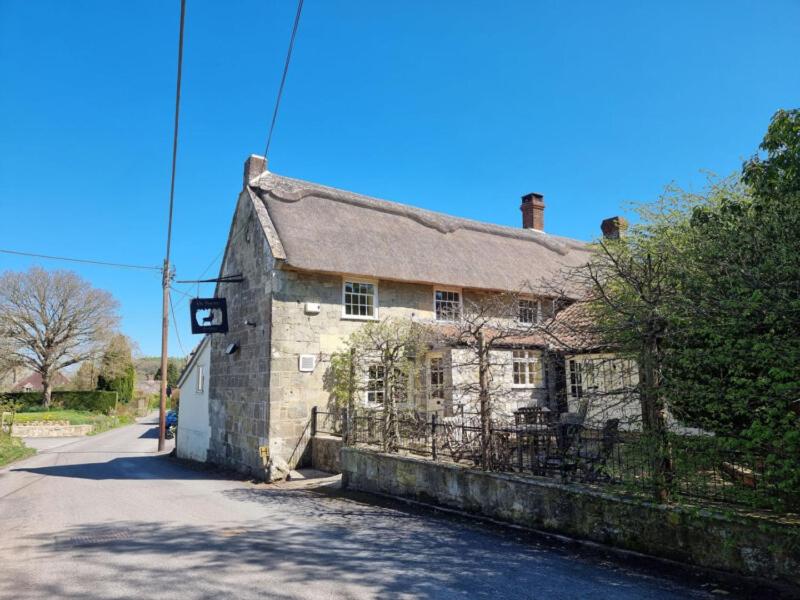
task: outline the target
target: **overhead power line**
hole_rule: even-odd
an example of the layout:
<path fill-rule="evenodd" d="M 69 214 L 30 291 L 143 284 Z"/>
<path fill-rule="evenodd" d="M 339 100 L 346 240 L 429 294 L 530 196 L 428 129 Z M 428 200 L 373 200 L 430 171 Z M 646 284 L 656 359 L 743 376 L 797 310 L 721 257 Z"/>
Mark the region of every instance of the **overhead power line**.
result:
<path fill-rule="evenodd" d="M 171 244 L 171 237 L 173 217 L 174 196 L 178 142 L 181 89 L 183 48 L 185 13 L 185 0 L 181 0 L 181 8 L 179 36 L 175 107 L 173 138 L 169 208 L 168 229 L 167 234 L 166 255 L 165 262 L 169 263 Z"/>
<path fill-rule="evenodd" d="M 275 126 L 280 104 L 285 83 L 291 59 L 294 43 L 300 20 L 303 4 L 303 0 L 298 0 L 298 4 L 289 44 L 284 66 L 283 72 L 276 100 L 275 106 L 269 131 L 264 156 L 266 160 L 268 156 L 272 137 Z M 267 164 L 265 159 L 265 170 Z"/>
<path fill-rule="evenodd" d="M 172 301 L 171 294 L 169 300 L 170 308 L 177 341 L 183 355 L 186 356 L 186 352 L 184 348 L 180 337 L 179 330 L 174 308 Z"/>
<path fill-rule="evenodd" d="M 161 267 L 110 262 L 90 259 L 83 259 L 42 254 L 11 250 L 4 249 L 0 249 L 0 253 L 14 255 L 56 260 L 79 263 L 91 264 L 111 267 L 146 270 L 162 271 Z"/>
<path fill-rule="evenodd" d="M 161 365 L 162 373 L 166 373 L 168 358 L 169 313 L 172 306 L 171 296 L 169 292 L 172 275 L 170 260 L 171 242 L 178 143 L 183 54 L 184 30 L 186 7 L 186 0 L 180 0 L 180 14 L 175 104 L 169 201 L 168 223 L 165 255 L 162 276 L 162 332 Z M 162 377 L 160 396 L 158 451 L 163 451 L 165 443 L 166 423 L 166 377 Z M 179 344 L 183 352 L 182 345 L 178 337 Z M 176 319 L 172 310 L 173 321 Z M 176 330 L 177 334 L 177 323 L 175 323 Z"/>

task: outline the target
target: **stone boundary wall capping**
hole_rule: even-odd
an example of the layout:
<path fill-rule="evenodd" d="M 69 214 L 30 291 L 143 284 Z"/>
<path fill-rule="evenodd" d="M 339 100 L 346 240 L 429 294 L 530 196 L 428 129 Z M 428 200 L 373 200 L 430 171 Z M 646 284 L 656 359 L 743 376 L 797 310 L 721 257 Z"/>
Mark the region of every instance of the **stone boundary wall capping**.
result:
<path fill-rule="evenodd" d="M 584 486 L 480 471 L 453 464 L 377 452 L 361 448 L 343 447 L 341 451 L 342 488 L 409 498 L 478 514 L 532 528 L 563 534 L 649 555 L 747 576 L 776 581 L 800 589 L 800 526 L 780 523 L 753 515 L 724 514 L 706 509 L 668 506 L 632 499 L 624 499 Z"/>
<path fill-rule="evenodd" d="M 92 424 L 75 425 L 71 425 L 67 422 L 62 423 L 58 422 L 31 422 L 23 424 L 14 424 L 12 428 L 12 435 L 16 437 L 68 437 L 85 436 L 91 434 L 94 428 Z"/>

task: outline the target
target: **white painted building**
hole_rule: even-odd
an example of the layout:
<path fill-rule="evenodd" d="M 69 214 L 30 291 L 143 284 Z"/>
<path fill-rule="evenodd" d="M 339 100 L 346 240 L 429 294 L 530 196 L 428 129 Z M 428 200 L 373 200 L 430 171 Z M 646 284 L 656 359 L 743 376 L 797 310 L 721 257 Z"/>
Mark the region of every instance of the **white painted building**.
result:
<path fill-rule="evenodd" d="M 210 337 L 206 336 L 194 351 L 180 377 L 178 383 L 180 394 L 177 440 L 177 457 L 205 463 L 209 446 L 210 431 L 208 400 L 208 380 L 210 369 Z"/>

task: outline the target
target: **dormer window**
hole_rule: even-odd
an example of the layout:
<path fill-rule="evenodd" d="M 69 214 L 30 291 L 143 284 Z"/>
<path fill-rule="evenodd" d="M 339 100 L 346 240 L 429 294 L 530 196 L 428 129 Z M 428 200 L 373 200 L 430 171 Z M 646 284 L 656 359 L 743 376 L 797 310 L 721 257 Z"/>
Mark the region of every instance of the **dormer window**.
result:
<path fill-rule="evenodd" d="M 343 283 L 343 317 L 354 319 L 377 319 L 378 298 L 377 287 L 377 283 L 366 281 L 345 280 Z"/>
<path fill-rule="evenodd" d="M 444 289 L 434 289 L 434 303 L 435 317 L 437 321 L 458 321 L 461 317 L 461 291 Z"/>

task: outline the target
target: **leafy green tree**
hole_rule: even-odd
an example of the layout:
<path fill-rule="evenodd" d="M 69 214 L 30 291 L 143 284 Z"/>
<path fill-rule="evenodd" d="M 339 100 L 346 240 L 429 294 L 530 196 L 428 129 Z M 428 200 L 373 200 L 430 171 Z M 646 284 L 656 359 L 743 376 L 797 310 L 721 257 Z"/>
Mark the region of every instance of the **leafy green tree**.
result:
<path fill-rule="evenodd" d="M 175 359 L 168 359 L 167 376 L 167 384 L 174 388 L 177 384 L 180 374 L 180 369 Z M 154 380 L 159 381 L 161 380 L 161 369 L 159 366 L 154 375 Z"/>
<path fill-rule="evenodd" d="M 131 344 L 127 337 L 121 334 L 117 334 L 110 341 L 105 349 L 100 362 L 99 374 L 97 380 L 97 390 L 117 391 L 120 402 L 128 403 L 132 399 L 135 383 L 135 369 L 133 363 Z"/>
<path fill-rule="evenodd" d="M 681 289 L 682 302 L 673 313 L 674 329 L 667 367 L 675 412 L 681 419 L 722 435 L 735 436 L 751 448 L 767 455 L 767 472 L 787 490 L 800 488 L 800 470 L 795 459 L 800 451 L 800 226 L 800 110 L 776 112 L 761 146 L 766 155 L 750 159 L 744 164 L 742 183 L 733 182 L 715 189 L 706 202 L 694 207 L 689 220 L 683 264 L 676 283 Z"/>
<path fill-rule="evenodd" d="M 602 239 L 595 244 L 593 255 L 587 265 L 573 270 L 569 275 L 569 287 L 586 290 L 580 310 L 581 318 L 571 325 L 567 336 L 557 330 L 552 333 L 567 351 L 581 352 L 583 348 L 592 347 L 610 348 L 621 357 L 634 361 L 638 366 L 637 394 L 640 402 L 645 445 L 652 460 L 653 496 L 660 501 L 669 500 L 672 463 L 668 432 L 668 391 L 665 379 L 665 366 L 672 332 L 670 314 L 681 294 L 673 279 L 680 260 L 679 253 L 683 246 L 682 230 L 686 219 L 682 204 L 686 199 L 672 190 L 653 206 L 640 207 L 641 222 L 622 235 Z"/>

